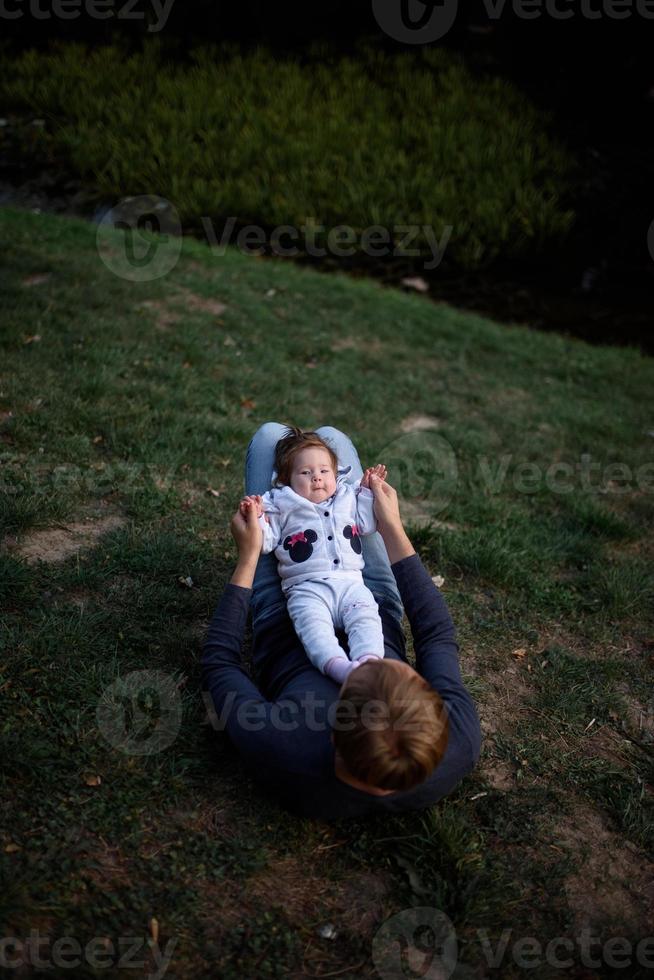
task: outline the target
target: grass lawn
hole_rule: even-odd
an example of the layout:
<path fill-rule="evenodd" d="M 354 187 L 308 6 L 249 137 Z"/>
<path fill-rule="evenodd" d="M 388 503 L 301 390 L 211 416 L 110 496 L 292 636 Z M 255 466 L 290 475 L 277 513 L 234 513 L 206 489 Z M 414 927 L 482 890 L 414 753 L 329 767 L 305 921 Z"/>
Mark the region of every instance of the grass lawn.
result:
<path fill-rule="evenodd" d="M 373 961 L 373 938 L 387 917 L 418 906 L 442 910 L 455 925 L 462 976 L 646 976 L 644 947 L 636 959 L 636 943 L 652 933 L 654 858 L 653 552 L 654 476 L 653 363 L 633 350 L 601 348 L 492 321 L 379 285 L 230 251 L 216 258 L 203 243 L 185 239 L 180 261 L 166 277 L 138 284 L 116 277 L 99 258 L 92 224 L 7 209 L 0 213 L 3 256 L 0 349 L 0 681 L 3 775 L 0 811 L 0 935 L 23 940 L 38 929 L 46 960 L 57 937 L 106 941 L 104 966 L 56 967 L 48 976 L 118 976 L 119 938 L 136 937 L 140 974 L 156 974 L 155 952 L 169 950 L 168 978 L 384 977 Z M 351 435 L 365 464 L 384 460 L 401 494 L 411 537 L 433 576 L 439 575 L 458 630 L 463 674 L 478 703 L 485 739 L 479 767 L 452 796 L 426 811 L 397 818 L 333 824 L 292 819 L 250 784 L 229 744 L 208 725 L 199 692 L 199 661 L 204 631 L 236 558 L 227 523 L 241 494 L 245 446 L 257 426 L 267 419 L 339 426 Z M 170 744 L 149 754 L 120 750 L 106 720 L 119 679 L 144 669 L 160 672 L 177 707 Z M 151 696 L 123 703 L 127 726 L 147 740 L 157 728 L 158 698 Z M 571 968 L 548 966 L 544 949 L 556 936 L 572 939 Z M 534 936 L 544 951 L 524 960 L 539 965 L 526 971 L 514 942 Z M 600 949 L 613 936 L 634 944 L 628 971 L 619 955 Z M 585 927 L 601 938 L 588 955 L 578 941 Z"/>

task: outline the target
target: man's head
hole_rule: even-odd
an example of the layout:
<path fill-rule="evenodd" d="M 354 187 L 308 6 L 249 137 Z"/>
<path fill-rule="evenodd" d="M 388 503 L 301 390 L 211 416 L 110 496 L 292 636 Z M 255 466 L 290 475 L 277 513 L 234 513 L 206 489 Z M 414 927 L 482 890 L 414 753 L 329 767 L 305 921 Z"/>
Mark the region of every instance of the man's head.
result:
<path fill-rule="evenodd" d="M 421 783 L 428 777 L 444 755 L 448 739 L 448 725 L 445 707 L 438 693 L 407 663 L 391 659 L 364 662 L 349 674 L 341 690 L 333 727 L 333 742 L 350 774 L 369 786 L 387 790 L 406 791 Z"/>
<path fill-rule="evenodd" d="M 277 443 L 275 453 L 275 466 L 278 484 L 290 486 L 299 495 L 315 503 L 320 503 L 332 496 L 336 489 L 337 468 L 338 462 L 335 452 L 314 432 L 305 432 L 296 428 L 290 428 L 289 434 Z"/>

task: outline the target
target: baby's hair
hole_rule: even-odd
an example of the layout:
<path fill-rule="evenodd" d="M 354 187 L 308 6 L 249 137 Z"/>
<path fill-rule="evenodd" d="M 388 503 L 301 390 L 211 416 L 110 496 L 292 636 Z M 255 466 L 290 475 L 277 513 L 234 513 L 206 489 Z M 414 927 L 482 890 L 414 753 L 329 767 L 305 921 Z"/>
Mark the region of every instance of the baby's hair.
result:
<path fill-rule="evenodd" d="M 291 473 L 294 460 L 298 453 L 306 449 L 315 447 L 325 449 L 329 454 L 335 476 L 337 474 L 338 462 L 337 456 L 333 449 L 314 431 L 306 431 L 294 426 L 287 426 L 288 431 L 286 435 L 276 443 L 275 458 L 274 467 L 277 474 L 274 484 L 280 486 L 290 486 Z"/>
<path fill-rule="evenodd" d="M 350 773 L 356 778 L 372 786 L 388 790 L 405 791 L 423 782 L 431 773 L 444 755 L 448 740 L 448 725 L 446 709 L 440 695 L 415 670 L 412 675 L 396 669 L 393 659 L 379 662 L 365 661 L 348 675 L 337 705 L 333 729 L 334 743 Z"/>

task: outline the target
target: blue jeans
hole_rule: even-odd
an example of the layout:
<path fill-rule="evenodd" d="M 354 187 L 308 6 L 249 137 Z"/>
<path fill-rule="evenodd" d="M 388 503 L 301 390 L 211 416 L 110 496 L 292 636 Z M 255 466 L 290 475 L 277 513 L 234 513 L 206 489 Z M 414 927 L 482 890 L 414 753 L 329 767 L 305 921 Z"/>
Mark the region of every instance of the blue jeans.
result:
<path fill-rule="evenodd" d="M 384 543 L 379 532 L 361 538 L 362 554 L 365 564 L 363 579 L 377 601 L 378 605 L 401 623 L 404 611 Z M 245 468 L 245 494 L 263 494 L 271 488 L 276 443 L 288 432 L 286 426 L 275 422 L 267 422 L 259 428 L 248 446 Z M 269 617 L 286 611 L 286 601 L 282 592 L 275 553 L 260 556 L 253 585 L 251 604 L 253 630 Z M 348 480 L 353 483 L 361 479 L 363 472 L 357 452 L 350 439 L 341 431 L 330 426 L 323 426 L 315 431 L 336 451 L 340 467 L 352 466 Z"/>

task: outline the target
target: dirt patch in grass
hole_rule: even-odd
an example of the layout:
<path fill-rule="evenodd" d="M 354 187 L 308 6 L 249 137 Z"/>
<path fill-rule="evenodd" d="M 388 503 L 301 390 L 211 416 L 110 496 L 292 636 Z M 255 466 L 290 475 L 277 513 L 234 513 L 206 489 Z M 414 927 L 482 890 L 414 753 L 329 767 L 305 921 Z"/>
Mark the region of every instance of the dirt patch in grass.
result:
<path fill-rule="evenodd" d="M 246 886 L 247 894 L 250 899 L 265 901 L 276 907 L 293 923 L 299 923 L 312 918 L 316 913 L 317 907 L 323 903 L 334 887 L 332 883 L 314 874 L 307 866 L 307 861 L 294 856 L 285 856 L 271 862 L 267 868 L 248 879 Z"/>
<path fill-rule="evenodd" d="M 400 428 L 403 433 L 431 430 L 440 428 L 441 422 L 436 417 L 419 414 L 409 416 L 401 421 Z"/>
<path fill-rule="evenodd" d="M 306 857 L 285 856 L 272 862 L 265 870 L 251 877 L 245 884 L 248 899 L 268 902 L 287 917 L 291 925 L 300 926 L 317 919 L 322 924 L 331 923 L 336 930 L 367 939 L 371 938 L 375 929 L 384 918 L 390 887 L 388 879 L 382 875 L 369 872 L 357 872 L 350 875 L 346 881 L 334 881 L 311 872 Z"/>
<path fill-rule="evenodd" d="M 365 352 L 378 352 L 384 349 L 384 343 L 378 339 L 361 337 L 345 336 L 347 337 L 337 338 L 331 345 L 332 352 L 338 352 L 350 350 Z"/>
<path fill-rule="evenodd" d="M 145 310 L 152 311 L 156 318 L 155 326 L 159 331 L 166 332 L 170 326 L 178 322 L 181 316 L 180 312 L 176 312 L 169 309 L 164 301 L 156 301 L 152 300 L 143 302 L 138 305 L 137 310 Z"/>
<path fill-rule="evenodd" d="M 553 828 L 552 834 L 557 843 L 578 856 L 577 870 L 565 879 L 564 888 L 567 900 L 574 917 L 575 934 L 583 928 L 596 928 L 605 940 L 608 932 L 625 935 L 649 935 L 654 917 L 654 865 L 639 848 L 608 828 L 600 814 L 591 808 L 579 805 L 571 814 L 560 819 Z"/>
<path fill-rule="evenodd" d="M 654 750 L 654 696 L 650 696 L 649 701 L 636 695 L 631 686 L 625 682 L 617 682 L 616 689 L 623 698 L 625 705 L 625 709 L 620 717 L 616 717 L 615 721 L 619 736 L 621 731 L 643 745 L 649 746 L 650 751 Z"/>
<path fill-rule="evenodd" d="M 402 518 L 408 524 L 419 527 L 431 525 L 441 530 L 453 531 L 459 530 L 461 526 L 455 523 L 436 519 L 431 512 L 429 500 L 409 499 L 401 499 L 400 503 Z"/>
<path fill-rule="evenodd" d="M 237 838 L 241 830 L 236 811 L 227 803 L 223 801 L 204 803 L 195 808 L 192 813 L 181 811 L 177 816 L 171 813 L 170 818 L 178 821 L 183 827 L 189 827 L 198 832 L 205 833 L 209 836 L 228 840 Z"/>
<path fill-rule="evenodd" d="M 518 404 L 522 405 L 531 397 L 530 393 L 518 387 L 504 386 L 505 387 L 495 389 L 487 393 L 487 402 L 494 407 L 509 408 L 513 408 Z"/>
<path fill-rule="evenodd" d="M 184 319 L 188 312 L 201 312 L 208 313 L 215 317 L 220 317 L 227 309 L 225 304 L 216 299 L 201 296 L 183 287 L 177 287 L 176 295 L 167 300 L 150 300 L 142 302 L 137 306 L 138 310 L 152 311 L 156 317 L 156 327 L 164 332 L 172 325 Z"/>
<path fill-rule="evenodd" d="M 76 588 L 68 591 L 65 595 L 65 600 L 75 605 L 81 610 L 95 601 L 95 597 L 89 590 L 82 588 Z"/>
<path fill-rule="evenodd" d="M 82 867 L 83 875 L 94 883 L 98 888 L 106 889 L 108 885 L 121 887 L 129 883 L 130 879 L 129 870 L 129 862 L 118 846 L 111 845 L 100 837 L 98 843 L 90 854 L 88 859 Z"/>
<path fill-rule="evenodd" d="M 126 518 L 119 514 L 109 514 L 101 517 L 88 518 L 29 532 L 19 539 L 13 537 L 5 538 L 2 547 L 16 555 L 25 559 L 28 564 L 36 564 L 40 561 L 49 564 L 62 562 L 82 550 L 96 546 L 100 538 L 108 532 L 127 523 Z"/>
<path fill-rule="evenodd" d="M 529 694 L 530 690 L 521 670 L 513 663 L 508 662 L 505 669 L 493 672 L 485 671 L 483 675 L 484 682 L 489 688 L 477 704 L 482 731 L 485 736 L 491 736 L 498 733 L 509 733 L 515 731 L 516 719 Z M 509 652 L 506 658 L 510 658 Z"/>
<path fill-rule="evenodd" d="M 502 792 L 506 792 L 516 788 L 516 779 L 513 767 L 507 762 L 503 760 L 494 758 L 482 763 L 481 768 L 482 775 L 493 789 Z"/>
<path fill-rule="evenodd" d="M 302 966 L 288 975 L 299 977 L 330 975 L 331 969 L 344 976 L 343 957 L 351 955 L 347 951 L 350 944 L 369 946 L 375 932 L 393 908 L 390 902 L 391 884 L 385 876 L 362 871 L 351 874 L 347 882 L 332 880 L 312 872 L 311 856 L 298 857 L 288 855 L 272 860 L 266 868 L 242 882 L 226 879 L 218 883 L 207 881 L 198 882 L 198 915 L 216 949 L 232 942 L 231 933 L 254 921 L 264 913 L 271 913 L 302 939 Z M 365 961 L 358 960 L 357 966 L 363 966 Z"/>

